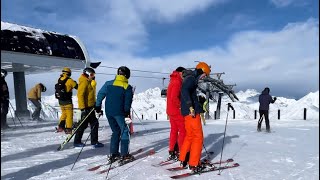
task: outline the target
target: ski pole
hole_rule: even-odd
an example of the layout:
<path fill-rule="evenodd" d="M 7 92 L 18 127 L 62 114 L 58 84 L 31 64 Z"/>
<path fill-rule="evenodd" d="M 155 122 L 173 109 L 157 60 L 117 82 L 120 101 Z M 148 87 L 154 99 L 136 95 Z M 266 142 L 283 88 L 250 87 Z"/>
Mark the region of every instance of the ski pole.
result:
<path fill-rule="evenodd" d="M 23 127 L 22 123 L 21 123 L 20 119 L 17 115 L 10 101 L 9 100 L 10 107 L 11 105 L 13 112 L 14 110 L 15 118 L 16 116 L 19 121 L 22 127 Z"/>
<path fill-rule="evenodd" d="M 137 117 L 141 125 L 142 125 L 146 132 L 148 132 L 145 127 L 141 120 L 133 108 L 132 109 L 133 111 Z"/>
<path fill-rule="evenodd" d="M 74 165 L 75 167 L 75 164 L 77 161 L 84 147 L 85 146 L 83 146 L 80 151 L 71 169 L 72 172 Z M 84 144 L 86 144 L 86 143 L 91 135 L 92 131 L 93 130 L 91 130 Z M 97 123 L 95 123 L 92 129 L 96 128 L 94 127 L 98 124 L 98 120 Z"/>
<path fill-rule="evenodd" d="M 225 127 L 224 132 L 224 134 L 222 146 L 221 154 L 219 167 L 219 171 L 218 175 L 220 175 L 221 169 L 221 164 L 223 152 L 224 146 L 225 137 L 227 124 L 228 116 L 228 115 L 230 108 L 233 110 L 234 110 L 233 105 L 232 107 L 231 103 L 226 104 L 228 105 L 228 109 L 227 114 Z"/>
<path fill-rule="evenodd" d="M 205 150 L 207 157 L 210 158 L 210 155 L 214 153 L 215 152 L 208 152 L 205 147 L 203 143 L 203 147 Z"/>
<path fill-rule="evenodd" d="M 12 117 L 12 119 L 14 123 L 14 124 L 16 128 L 16 124 L 14 119 L 16 118 L 14 117 L 13 116 L 13 115 L 11 111 L 12 110 L 9 110 Z M 12 111 L 14 111 L 13 109 Z"/>

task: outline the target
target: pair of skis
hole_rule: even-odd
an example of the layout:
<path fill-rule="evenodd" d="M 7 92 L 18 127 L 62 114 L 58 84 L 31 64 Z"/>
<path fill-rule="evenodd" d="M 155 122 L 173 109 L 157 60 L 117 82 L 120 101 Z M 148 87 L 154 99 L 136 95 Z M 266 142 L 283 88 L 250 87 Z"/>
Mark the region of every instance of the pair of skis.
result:
<path fill-rule="evenodd" d="M 221 161 L 214 162 L 212 163 L 207 160 L 203 161 L 206 166 L 207 167 L 200 172 L 201 173 L 193 172 L 185 173 L 172 176 L 169 178 L 175 179 L 179 179 L 187 177 L 194 175 L 215 171 L 219 171 L 225 169 L 237 167 L 240 165 L 238 163 L 234 163 L 230 165 L 228 164 L 234 162 L 234 160 L 232 159 L 228 159 L 220 162 Z M 163 161 L 158 164 L 154 165 L 153 166 L 157 167 L 162 166 L 176 162 L 177 161 L 170 160 L 166 160 L 168 161 Z M 187 167 L 183 167 L 179 166 L 178 167 L 168 168 L 167 170 L 172 172 L 187 169 Z M 218 167 L 214 166 L 219 164 L 222 163 L 224 164 L 227 163 L 227 165 L 220 167 Z"/>
<path fill-rule="evenodd" d="M 90 171 L 95 171 L 101 168 L 101 167 L 105 167 L 107 166 L 108 168 L 98 171 L 97 174 L 103 174 L 110 171 L 111 170 L 124 165 L 135 161 L 139 159 L 141 159 L 151 155 L 155 154 L 155 153 L 154 149 L 152 149 L 147 152 L 148 153 L 143 154 L 135 159 L 135 160 L 128 162 L 124 163 L 126 164 L 121 164 L 118 162 L 119 160 L 116 161 L 111 164 L 115 164 L 112 166 L 110 166 L 110 163 L 105 163 L 95 166 L 86 170 Z M 144 151 L 143 150 L 142 148 L 140 149 L 139 149 L 131 153 L 131 155 L 136 155 Z"/>
<path fill-rule="evenodd" d="M 238 163 L 234 163 L 230 165 L 228 165 L 228 164 L 224 166 L 218 167 L 212 166 L 214 167 L 208 167 L 201 171 L 200 173 L 196 172 L 183 173 L 183 174 L 176 175 L 169 177 L 172 179 L 179 179 L 187 177 L 194 175 L 199 175 L 205 173 L 216 171 L 219 171 L 225 169 L 234 168 L 240 166 Z"/>

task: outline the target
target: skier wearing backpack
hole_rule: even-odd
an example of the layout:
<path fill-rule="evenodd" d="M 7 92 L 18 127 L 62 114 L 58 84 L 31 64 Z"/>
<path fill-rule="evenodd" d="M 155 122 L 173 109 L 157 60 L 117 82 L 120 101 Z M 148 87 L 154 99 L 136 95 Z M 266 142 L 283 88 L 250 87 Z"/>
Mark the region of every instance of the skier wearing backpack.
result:
<path fill-rule="evenodd" d="M 91 145 L 95 148 L 105 147 L 102 143 L 98 142 L 98 133 L 99 123 L 97 118 L 94 112 L 94 108 L 96 100 L 95 94 L 96 95 L 95 89 L 96 85 L 94 80 L 95 78 L 95 72 L 93 68 L 88 67 L 83 70 L 83 72 L 79 78 L 77 97 L 78 97 L 78 106 L 81 111 L 81 120 L 85 121 L 80 125 L 80 126 L 76 132 L 74 140 L 74 147 L 83 147 L 86 145 L 85 144 L 81 142 L 82 137 L 85 130 L 87 128 L 89 123 L 90 123 L 91 133 Z M 99 113 L 102 114 L 102 112 Z"/>
<path fill-rule="evenodd" d="M 61 114 L 57 130 L 57 132 L 60 132 L 65 131 L 66 134 L 71 134 L 72 132 L 73 118 L 73 113 L 72 90 L 74 89 L 78 89 L 78 85 L 76 81 L 74 81 L 71 77 L 71 69 L 67 67 L 64 67 L 61 74 L 57 84 L 55 86 L 55 93 L 57 100 L 58 98 L 59 105 L 61 109 Z"/>
<path fill-rule="evenodd" d="M 101 105 L 104 98 L 105 100 L 105 113 L 112 131 L 112 134 L 110 146 L 110 154 L 108 161 L 110 163 L 114 162 L 120 159 L 120 164 L 124 164 L 134 160 L 134 158 L 129 152 L 129 148 L 130 138 L 128 125 L 132 122 L 130 118 L 130 111 L 133 98 L 133 89 L 131 85 L 129 85 L 128 80 L 130 77 L 130 69 L 125 66 L 122 66 L 118 68 L 117 74 L 114 80 L 107 81 L 99 91 L 97 97 L 96 105 L 95 109 L 97 113 L 101 112 Z M 121 144 L 120 154 L 119 152 L 119 144 Z"/>
<path fill-rule="evenodd" d="M 28 94 L 28 98 L 33 104 L 36 108 L 34 112 L 32 114 L 32 119 L 35 120 L 41 121 L 42 119 L 40 118 L 41 106 L 41 94 L 42 92 L 46 92 L 46 87 L 41 83 L 39 83 L 34 86 L 34 87 L 29 90 Z"/>
<path fill-rule="evenodd" d="M 200 160 L 203 143 L 203 134 L 201 121 L 200 114 L 204 112 L 202 107 L 200 105 L 197 96 L 197 91 L 196 91 L 198 84 L 198 80 L 210 75 L 211 69 L 207 64 L 203 62 L 199 62 L 194 71 L 188 70 L 183 71 L 183 81 L 181 91 L 181 112 L 184 117 L 185 121 L 186 134 L 180 153 L 179 159 L 181 162 L 181 166 L 186 167 L 186 156 L 187 152 L 190 152 L 189 162 L 188 160 L 189 168 L 194 172 L 201 172 L 202 168 Z"/>

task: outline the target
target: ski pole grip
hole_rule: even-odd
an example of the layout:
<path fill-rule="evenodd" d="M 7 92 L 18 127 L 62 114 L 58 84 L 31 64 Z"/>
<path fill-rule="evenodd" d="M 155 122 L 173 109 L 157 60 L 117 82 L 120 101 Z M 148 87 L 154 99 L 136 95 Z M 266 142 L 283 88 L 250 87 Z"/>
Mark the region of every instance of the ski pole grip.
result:
<path fill-rule="evenodd" d="M 232 107 L 231 103 L 226 104 L 228 105 L 228 110 L 229 112 L 230 108 L 233 110 L 234 110 L 233 105 Z"/>

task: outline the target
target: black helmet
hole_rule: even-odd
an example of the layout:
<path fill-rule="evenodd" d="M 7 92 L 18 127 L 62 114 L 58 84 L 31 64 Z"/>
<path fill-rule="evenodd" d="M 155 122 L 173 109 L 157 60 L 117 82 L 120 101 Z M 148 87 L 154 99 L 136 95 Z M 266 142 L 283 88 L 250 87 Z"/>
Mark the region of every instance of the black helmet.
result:
<path fill-rule="evenodd" d="M 130 77 L 130 69 L 125 66 L 122 66 L 118 68 L 117 74 L 120 75 L 124 75 L 128 80 Z"/>
<path fill-rule="evenodd" d="M 46 87 L 41 83 L 40 82 L 41 89 L 42 87 L 42 92 L 46 92 Z"/>
<path fill-rule="evenodd" d="M 1 77 L 6 77 L 8 73 L 7 72 L 5 69 L 1 69 Z"/>
<path fill-rule="evenodd" d="M 93 68 L 87 67 L 83 70 L 83 73 L 89 76 L 94 76 L 95 72 Z"/>

